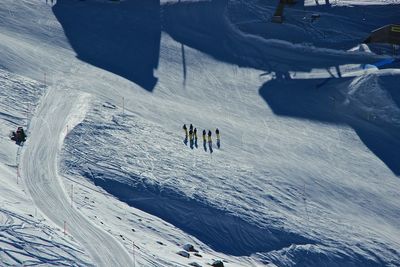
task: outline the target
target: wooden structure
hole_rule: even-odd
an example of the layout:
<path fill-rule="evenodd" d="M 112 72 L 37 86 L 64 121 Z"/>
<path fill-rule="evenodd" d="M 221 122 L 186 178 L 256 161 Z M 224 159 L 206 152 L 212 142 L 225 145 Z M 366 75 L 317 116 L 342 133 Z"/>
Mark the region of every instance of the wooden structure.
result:
<path fill-rule="evenodd" d="M 385 43 L 395 45 L 400 45 L 400 24 L 390 24 L 385 26 L 384 26 L 373 31 L 372 32 L 370 36 L 363 42 L 365 43 Z"/>
<path fill-rule="evenodd" d="M 272 22 L 278 23 L 282 23 L 283 21 L 283 14 L 284 8 L 286 4 L 290 4 L 291 5 L 296 3 L 296 1 L 294 0 L 279 0 L 279 2 L 274 14 L 274 15 L 272 18 Z"/>

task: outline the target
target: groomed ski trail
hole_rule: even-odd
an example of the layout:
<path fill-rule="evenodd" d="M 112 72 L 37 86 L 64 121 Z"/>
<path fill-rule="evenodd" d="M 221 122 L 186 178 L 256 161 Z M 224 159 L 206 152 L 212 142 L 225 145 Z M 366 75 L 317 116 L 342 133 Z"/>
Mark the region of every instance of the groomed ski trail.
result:
<path fill-rule="evenodd" d="M 62 229 L 66 221 L 67 234 L 72 235 L 89 253 L 95 266 L 132 266 L 132 260 L 124 248 L 110 235 L 94 225 L 72 206 L 69 198 L 63 186 L 61 178 L 58 174 L 58 162 L 57 157 L 65 136 L 67 125 L 71 127 L 73 123 L 78 123 L 86 108 L 87 96 L 75 91 L 70 91 L 54 89 L 49 89 L 48 94 L 43 99 L 30 125 L 30 133 L 25 147 L 22 152 L 20 165 L 21 175 L 24 181 L 25 185 L 37 207 L 52 221 Z"/>

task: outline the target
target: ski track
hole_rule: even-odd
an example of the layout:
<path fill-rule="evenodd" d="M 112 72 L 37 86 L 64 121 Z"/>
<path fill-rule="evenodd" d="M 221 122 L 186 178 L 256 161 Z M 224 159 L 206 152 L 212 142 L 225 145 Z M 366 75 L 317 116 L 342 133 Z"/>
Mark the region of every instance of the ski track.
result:
<path fill-rule="evenodd" d="M 332 245 L 332 252 L 326 247 L 299 243 L 289 247 L 283 247 L 279 250 L 265 256 L 264 263 L 273 260 L 281 265 L 289 266 L 300 262 L 304 258 L 310 261 L 315 260 L 314 266 L 318 266 L 318 259 L 327 260 L 326 256 L 336 255 L 343 256 L 339 251 L 347 253 L 355 247 L 359 247 L 358 242 L 365 243 L 365 253 L 358 259 L 364 259 L 375 253 L 396 264 L 398 256 L 396 249 L 397 238 L 380 239 L 375 236 L 383 236 L 388 233 L 396 233 L 396 227 L 388 226 L 388 230 L 370 231 L 376 224 L 373 220 L 372 224 L 360 225 L 360 232 L 355 233 L 350 230 L 357 221 L 351 216 L 347 216 L 347 209 L 341 208 L 350 202 L 328 203 L 336 197 L 322 197 L 326 192 L 344 196 L 354 194 L 357 206 L 362 199 L 375 199 L 364 192 L 367 187 L 364 183 L 378 183 L 373 179 L 358 179 L 368 177 L 378 177 L 378 172 L 384 177 L 389 177 L 381 187 L 387 196 L 392 194 L 395 202 L 396 194 L 392 192 L 390 184 L 396 185 L 395 181 L 385 170 L 381 165 L 376 165 L 376 173 L 367 173 L 362 170 L 361 161 L 370 164 L 377 164 L 369 154 L 365 153 L 362 145 L 354 142 L 350 148 L 346 148 L 347 159 L 360 165 L 359 169 L 354 168 L 350 165 L 344 164 L 342 160 L 337 160 L 339 150 L 333 145 L 327 145 L 325 149 L 333 154 L 332 159 L 339 166 L 334 169 L 342 177 L 353 177 L 350 182 L 356 181 L 360 186 L 361 194 L 356 194 L 351 190 L 346 192 L 338 186 L 347 188 L 348 184 L 335 179 L 336 173 L 323 175 L 315 168 L 322 170 L 327 166 L 324 161 L 314 160 L 315 167 L 306 166 L 307 173 L 298 174 L 289 168 L 299 166 L 308 159 L 318 158 L 324 150 L 314 147 L 298 145 L 312 139 L 312 144 L 322 145 L 321 136 L 327 136 L 326 143 L 331 143 L 337 144 L 336 137 L 328 134 L 333 127 L 324 127 L 320 125 L 291 120 L 281 119 L 286 116 L 296 117 L 297 113 L 274 112 L 281 117 L 271 115 L 273 111 L 271 103 L 265 112 L 265 102 L 256 102 L 260 98 L 257 92 L 250 91 L 260 86 L 256 80 L 260 71 L 268 72 L 275 69 L 281 72 L 293 71 L 298 72 L 305 71 L 304 79 L 315 77 L 310 74 L 315 67 L 320 74 L 327 66 L 335 66 L 339 68 L 347 62 L 362 63 L 380 59 L 379 56 L 362 53 L 350 53 L 329 49 L 323 49 L 298 45 L 294 45 L 284 41 L 274 40 L 265 40 L 257 36 L 241 32 L 231 23 L 227 17 L 220 18 L 220 13 L 213 11 L 216 6 L 211 4 L 207 7 L 201 4 L 191 9 L 189 5 L 172 5 L 162 10 L 164 14 L 164 19 L 169 19 L 170 27 L 163 31 L 161 41 L 160 65 L 157 70 L 160 81 L 152 94 L 142 91 L 139 86 L 130 84 L 126 81 L 117 78 L 112 74 L 103 72 L 92 67 L 91 62 L 81 62 L 75 58 L 75 53 L 79 55 L 85 52 L 78 49 L 72 51 L 67 44 L 67 40 L 62 33 L 64 32 L 56 20 L 51 20 L 51 12 L 44 11 L 46 7 L 41 6 L 42 11 L 35 13 L 39 9 L 37 5 L 31 4 L 21 10 L 18 4 L 14 10 L 10 9 L 10 14 L 13 18 L 7 18 L 6 22 L 10 21 L 4 33 L 0 33 L 0 37 L 6 45 L 1 44 L 0 54 L 6 58 L 5 67 L 10 70 L 37 79 L 42 79 L 43 72 L 47 73 L 49 81 L 53 80 L 53 84 L 61 84 L 77 90 L 88 92 L 102 99 L 120 105 L 122 96 L 126 96 L 125 103 L 126 111 L 131 111 L 139 116 L 144 118 L 143 122 L 152 121 L 151 130 L 158 123 L 161 128 L 158 132 L 165 130 L 175 131 L 177 127 L 176 117 L 183 121 L 195 122 L 195 124 L 209 127 L 210 121 L 224 129 L 224 140 L 223 147 L 230 147 L 232 154 L 244 154 L 243 159 L 247 156 L 252 159 L 252 154 L 258 155 L 260 150 L 255 149 L 262 139 L 262 155 L 278 148 L 278 152 L 268 154 L 268 162 L 257 161 L 251 163 L 251 168 L 246 168 L 247 159 L 237 165 L 243 169 L 236 172 L 232 169 L 227 171 L 231 179 L 227 182 L 224 173 L 217 173 L 214 179 L 200 179 L 208 177 L 207 168 L 202 175 L 195 176 L 192 171 L 187 171 L 189 177 L 198 179 L 201 186 L 195 187 L 191 184 L 195 179 L 169 179 L 162 180 L 161 178 L 168 175 L 168 169 L 173 170 L 174 174 L 179 171 L 184 174 L 186 162 L 182 161 L 182 166 L 180 170 L 169 160 L 174 153 L 163 153 L 169 157 L 162 159 L 160 155 L 142 149 L 146 144 L 146 139 L 138 139 L 145 134 L 135 135 L 139 149 L 130 150 L 139 155 L 135 158 L 144 158 L 143 162 L 136 163 L 135 169 L 125 171 L 126 157 L 122 157 L 124 164 L 120 167 L 126 173 L 125 177 L 129 177 L 129 173 L 138 174 L 139 178 L 147 179 L 150 183 L 159 182 L 163 191 L 169 184 L 171 189 L 186 187 L 184 193 L 189 196 L 193 195 L 206 200 L 207 195 L 199 189 L 210 187 L 219 189 L 213 194 L 210 203 L 222 209 L 231 209 L 239 214 L 246 214 L 246 205 L 237 203 L 241 202 L 246 204 L 245 200 L 249 201 L 250 207 L 256 203 L 261 203 L 257 206 L 259 213 L 255 216 L 251 214 L 253 219 L 263 219 L 262 215 L 271 221 L 271 225 L 277 225 L 286 219 L 291 222 L 289 229 L 300 229 L 304 232 L 311 227 L 317 227 L 309 235 L 322 243 Z M 25 181 L 25 185 L 32 196 L 35 203 L 49 219 L 50 219 L 62 229 L 64 221 L 67 221 L 67 232 L 73 236 L 91 255 L 96 266 L 127 266 L 131 265 L 129 257 L 122 247 L 112 236 L 115 232 L 109 234 L 93 225 L 77 211 L 70 206 L 70 201 L 65 188 L 62 184 L 62 177 L 58 175 L 57 160 L 58 154 L 67 126 L 71 129 L 71 115 L 76 123 L 81 119 L 79 115 L 83 113 L 85 95 L 78 93 L 51 89 L 48 95 L 44 97 L 41 105 L 30 126 L 30 137 L 23 151 L 21 165 L 22 176 Z M 259 71 L 248 71 L 244 68 L 233 67 L 235 75 L 230 75 L 227 69 L 232 70 L 231 65 L 217 64 L 208 57 L 220 55 L 214 51 L 215 47 L 214 43 L 227 45 L 222 52 L 227 57 L 221 59 L 228 64 L 236 64 L 242 67 L 255 68 Z M 112 164 L 118 153 L 109 155 L 113 158 L 104 157 L 104 165 L 98 164 L 99 158 L 92 158 L 90 153 L 84 159 L 97 164 L 103 175 L 107 169 L 114 176 L 113 172 L 118 170 L 118 164 Z M 185 70 L 184 79 L 185 91 L 179 86 L 180 68 L 180 57 L 176 63 L 181 46 L 187 46 L 184 65 L 188 64 Z M 376 202 L 387 209 L 389 215 L 380 217 L 387 222 L 397 217 L 395 209 L 388 205 L 385 196 L 376 194 Z M 204 45 L 196 35 L 197 27 L 211 37 L 220 36 L 220 32 L 224 32 L 223 38 L 211 38 L 213 45 Z M 21 20 L 20 16 L 36 19 L 38 14 L 46 14 L 48 18 L 46 24 L 46 30 L 39 29 L 40 21 Z M 98 141 L 94 145 L 89 144 L 94 140 L 87 140 L 83 139 L 87 132 L 80 135 L 72 134 L 70 135 L 88 142 L 89 148 L 100 149 L 96 151 L 102 153 Z M 154 262 L 154 266 L 161 266 L 161 259 L 154 260 L 153 251 L 141 256 L 149 262 Z M 278 170 L 277 174 L 266 172 L 256 177 L 251 169 L 255 168 Z M 216 14 L 215 25 L 223 25 L 216 29 L 203 22 L 213 17 L 208 14 Z M 292 151 L 284 155 L 290 163 L 288 167 L 282 168 L 283 162 L 279 151 Z M 153 173 L 158 170 L 156 160 L 165 162 L 166 169 L 161 169 L 159 175 Z M 339 128 L 338 133 L 348 134 L 350 139 L 355 137 L 348 128 Z M 314 154 L 302 161 L 299 156 L 307 155 L 301 151 L 301 149 L 314 152 Z M 240 190 L 244 190 L 243 194 L 250 192 L 252 198 L 230 193 Z M 264 196 L 260 193 L 253 193 L 265 187 L 266 183 L 269 194 Z M 292 212 L 289 207 L 304 209 L 305 215 Z M 357 207 L 352 207 L 351 212 L 361 213 L 361 217 L 366 211 Z M 104 140 L 105 147 L 104 152 L 113 152 L 109 145 L 109 140 Z M 303 219 L 306 215 L 308 221 L 307 228 L 302 228 Z M 198 99 L 207 99 L 206 105 L 198 105 Z M 230 188 L 229 182 L 236 179 L 237 187 Z M 11 120 L 16 119 L 0 113 L 0 118 Z M 42 42 L 46 40 L 44 49 L 37 45 L 38 41 Z M 338 213 L 331 212 L 332 209 L 323 209 L 334 205 Z M 374 207 L 369 212 L 374 215 L 379 210 Z M 340 146 L 346 147 L 346 138 L 341 141 Z M 365 221 L 371 221 L 370 215 L 361 218 Z M 357 257 L 352 254 L 347 259 L 354 259 L 357 263 Z M 328 78 L 332 76 L 329 72 L 331 67 L 325 71 Z M 321 185 L 313 186 L 316 181 L 317 176 Z M 268 206 L 269 212 L 264 212 L 261 208 Z M 260 132 L 265 136 L 261 139 L 256 136 Z M 362 91 L 355 84 L 354 88 L 356 92 Z M 163 152 L 158 146 L 152 151 Z M 38 62 L 42 62 L 43 68 L 37 68 Z M 225 82 L 226 78 L 234 78 L 232 82 Z M 262 109 L 254 108 L 254 102 L 258 104 Z M 355 235 L 372 236 L 363 239 Z M 78 27 L 73 29 L 72 33 L 84 23 L 77 23 Z M 284 180 L 279 182 L 280 186 L 275 185 L 275 180 Z M 161 105 L 164 115 L 159 117 Z M 167 143 L 172 136 L 168 136 L 163 143 Z M 278 87 L 283 88 L 292 84 L 288 83 Z M 142 168 L 143 172 L 137 172 L 138 165 Z M 339 167 L 347 171 L 347 173 L 339 171 Z M 335 181 L 339 185 L 333 186 L 331 181 Z M 197 163 L 197 158 L 193 163 L 193 169 Z M 188 115 L 181 115 L 183 109 Z M 282 46 L 287 52 L 282 54 Z M 249 144 L 247 148 L 243 148 L 243 144 Z M 26 16 L 27 10 L 33 13 Z M 312 26 L 313 32 L 319 29 Z M 304 203 L 299 202 L 302 195 Z M 251 11 L 256 12 L 254 8 L 250 6 Z M 177 45 L 176 41 L 180 41 L 182 45 Z M 215 116 L 206 116 L 209 114 L 218 114 Z M 267 134 L 261 130 L 264 126 Z M 289 133 L 300 133 L 296 136 Z M 336 243 L 344 243 L 339 247 Z M 196 50 L 203 51 L 207 56 Z M 241 80 L 246 81 L 240 86 Z M 188 28 L 183 32 L 178 30 Z M 214 90 L 225 88 L 229 88 L 225 90 Z M 55 134 L 55 139 L 49 136 Z M 356 236 L 351 239 L 346 236 Z M 257 124 L 250 123 L 258 120 Z M 289 134 L 286 139 L 285 131 Z M 151 148 L 154 144 L 146 145 Z M 265 59 L 261 63 L 258 59 Z M 180 33 L 187 32 L 186 36 Z M 67 22 L 60 20 L 61 24 Z M 257 137 L 252 142 L 253 136 Z M 272 142 L 267 142 L 267 137 Z M 270 147 L 268 143 L 274 143 Z M 168 151 L 174 151 L 173 147 Z M 335 222 L 338 217 L 339 223 Z M 299 22 L 301 26 L 305 23 Z M 190 158 L 194 157 L 192 152 Z M 326 61 L 319 60 L 325 58 Z M 262 180 L 266 176 L 267 180 Z M 285 213 L 285 209 L 290 211 Z M 172 158 L 181 158 L 177 156 Z M 272 85 L 272 89 L 276 88 Z M 242 182 L 239 178 L 243 178 Z"/>
<path fill-rule="evenodd" d="M 66 224 L 67 233 L 76 238 L 81 245 L 86 248 L 96 266 L 128 266 L 132 264 L 130 257 L 122 246 L 111 236 L 102 230 L 93 225 L 80 213 L 70 205 L 70 200 L 67 196 L 66 192 L 62 185 L 61 179 L 58 174 L 57 161 L 57 155 L 65 134 L 65 130 L 68 123 L 68 118 L 75 117 L 80 114 L 74 114 L 74 113 L 83 111 L 84 107 L 85 96 L 76 92 L 71 92 L 60 90 L 52 90 L 45 96 L 40 106 L 36 115 L 32 120 L 30 137 L 22 154 L 21 159 L 21 174 L 28 190 L 38 208 L 52 221 L 61 228 Z M 59 136 L 61 138 L 49 138 L 49 135 Z"/>

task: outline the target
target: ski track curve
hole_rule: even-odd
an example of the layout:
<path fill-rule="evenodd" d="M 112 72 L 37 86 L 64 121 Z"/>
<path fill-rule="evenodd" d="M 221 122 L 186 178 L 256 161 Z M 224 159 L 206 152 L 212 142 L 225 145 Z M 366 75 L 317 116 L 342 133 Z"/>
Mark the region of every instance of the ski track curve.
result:
<path fill-rule="evenodd" d="M 77 119 L 85 111 L 86 95 L 73 91 L 50 89 L 48 93 L 44 96 L 36 114 L 31 121 L 29 138 L 22 152 L 20 166 L 21 174 L 26 187 L 37 207 L 53 222 L 62 229 L 66 223 L 67 233 L 76 239 L 87 251 L 91 257 L 95 266 L 130 266 L 132 262 L 131 258 L 122 245 L 106 232 L 95 226 L 71 205 L 70 200 L 62 184 L 62 180 L 58 173 L 58 164 L 57 157 L 64 139 L 67 125 L 72 121 L 78 123 Z"/>

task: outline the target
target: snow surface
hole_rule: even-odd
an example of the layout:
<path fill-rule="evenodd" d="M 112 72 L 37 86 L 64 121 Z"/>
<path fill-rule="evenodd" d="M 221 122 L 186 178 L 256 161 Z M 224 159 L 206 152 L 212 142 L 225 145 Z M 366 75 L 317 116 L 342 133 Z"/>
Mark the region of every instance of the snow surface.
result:
<path fill-rule="evenodd" d="M 373 6 L 382 5 L 399 4 L 400 2 L 399 0 L 378 0 L 380 1 L 374 0 L 356 0 L 358 1 L 350 0 L 304 0 L 304 4 L 305 6 L 322 5 L 345 6 L 353 6 L 364 5 L 362 6 L 371 5 L 375 5 Z"/>
<path fill-rule="evenodd" d="M 2 186 L 0 190 L 0 257 L 1 266 L 38 266 L 45 265 L 68 266 L 88 266 L 92 262 L 81 246 L 70 236 L 64 235 L 61 228 L 54 226 L 32 201 L 25 187 L 22 183 L 20 161 L 20 148 L 10 141 L 7 130 L 14 130 L 18 126 L 22 125 L 26 126 L 35 110 L 40 97 L 45 93 L 45 85 L 41 83 L 5 71 L 0 69 L 0 100 L 1 141 L 0 168 Z"/>
<path fill-rule="evenodd" d="M 285 23 L 281 25 L 269 22 L 276 3 L 254 1 L 141 1 L 74 1 L 58 0 L 54 8 L 42 1 L 5 1 L 0 7 L 0 149 L 0 178 L 4 186 L 0 187 L 0 260 L 3 265 L 130 266 L 168 266 L 207 265 L 220 258 L 228 266 L 400 266 L 399 129 L 400 124 L 399 95 L 397 88 L 400 73 L 397 61 L 387 60 L 390 46 L 360 44 L 372 30 L 385 24 L 399 22 L 397 1 L 363 1 L 361 8 L 353 1 L 335 1 L 310 7 L 307 0 L 285 10 Z M 222 146 L 211 154 L 204 150 L 200 135 L 198 148 L 192 149 L 183 144 L 183 123 L 192 124 L 199 129 L 221 129 Z M 8 139 L 8 133 L 19 125 L 28 125 L 28 139 L 21 150 Z M 188 243 L 194 245 L 201 257 L 189 251 L 189 259 L 180 255 Z M 316 12 L 322 16 L 311 23 L 310 15 Z"/>

